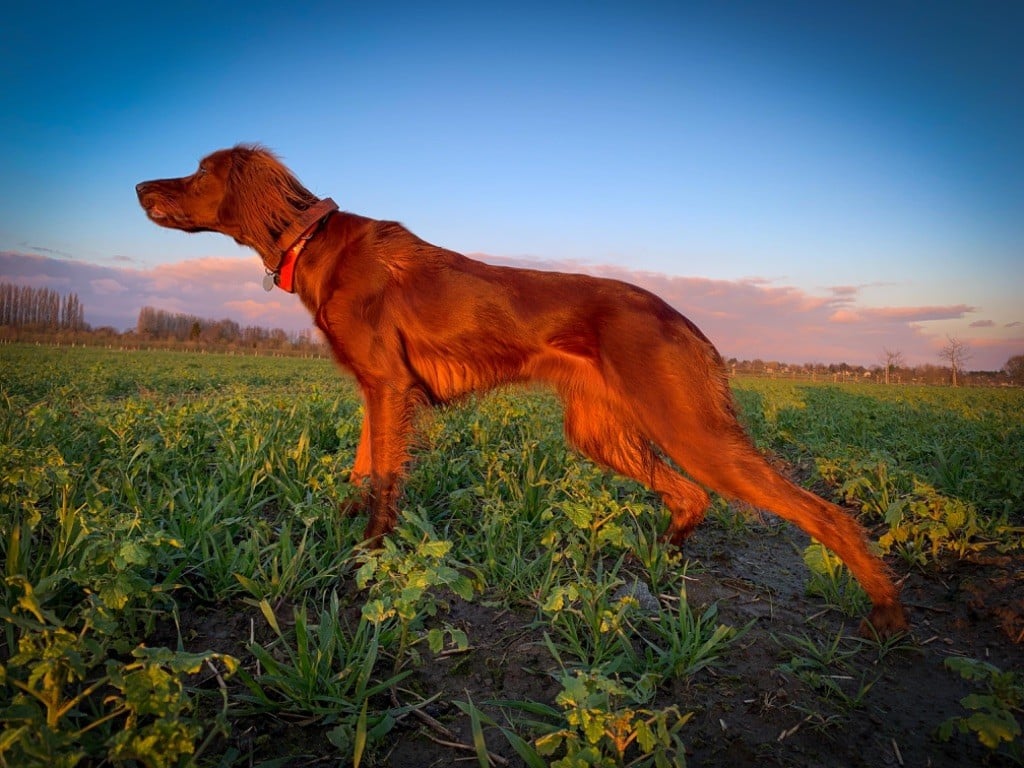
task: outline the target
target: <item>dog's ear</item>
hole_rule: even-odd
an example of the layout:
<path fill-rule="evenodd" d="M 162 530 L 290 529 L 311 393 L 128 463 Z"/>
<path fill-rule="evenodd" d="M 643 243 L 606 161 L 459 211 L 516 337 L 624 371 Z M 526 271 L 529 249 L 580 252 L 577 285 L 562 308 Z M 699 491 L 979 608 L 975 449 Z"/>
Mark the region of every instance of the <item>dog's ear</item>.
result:
<path fill-rule="evenodd" d="M 223 187 L 218 216 L 223 232 L 234 238 L 237 243 L 254 248 L 262 254 L 273 250 L 275 237 L 272 231 L 273 216 L 268 216 L 264 199 L 268 189 L 268 181 L 261 174 L 262 158 L 258 152 L 248 147 L 236 147 L 226 152 L 224 167 L 220 169 Z"/>

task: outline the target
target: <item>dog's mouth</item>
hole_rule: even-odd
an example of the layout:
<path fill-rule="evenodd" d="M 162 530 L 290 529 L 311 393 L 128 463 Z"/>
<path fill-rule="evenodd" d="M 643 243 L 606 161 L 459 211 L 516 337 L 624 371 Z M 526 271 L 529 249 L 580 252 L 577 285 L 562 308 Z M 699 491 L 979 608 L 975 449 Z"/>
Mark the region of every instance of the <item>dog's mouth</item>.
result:
<path fill-rule="evenodd" d="M 143 207 L 148 218 L 153 222 L 164 227 L 177 228 L 180 226 L 180 214 L 175 210 L 173 205 L 169 205 L 158 199 L 145 201 Z"/>

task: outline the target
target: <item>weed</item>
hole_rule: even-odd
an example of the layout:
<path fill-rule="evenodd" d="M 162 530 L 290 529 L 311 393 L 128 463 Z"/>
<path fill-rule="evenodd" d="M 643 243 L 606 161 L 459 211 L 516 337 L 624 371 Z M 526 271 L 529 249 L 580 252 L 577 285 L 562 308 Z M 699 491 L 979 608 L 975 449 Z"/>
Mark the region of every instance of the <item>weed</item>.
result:
<path fill-rule="evenodd" d="M 950 741 L 955 731 L 964 734 L 973 732 L 981 743 L 992 752 L 1002 753 L 1018 764 L 1024 765 L 1024 740 L 1021 727 L 1016 715 L 1024 715 L 1024 674 L 1011 670 L 1004 672 L 990 663 L 963 657 L 948 657 L 945 661 L 945 666 L 966 680 L 974 682 L 982 688 L 982 692 L 970 694 L 959 700 L 963 707 L 972 713 L 968 717 L 960 716 L 951 718 L 940 725 L 936 733 L 942 741 Z"/>
<path fill-rule="evenodd" d="M 469 702 L 457 702 L 464 712 L 474 713 L 478 723 L 497 727 L 529 767 L 549 765 L 553 768 L 636 766 L 685 766 L 685 748 L 680 732 L 693 713 L 681 714 L 676 706 L 653 710 L 637 706 L 638 700 L 646 698 L 647 694 L 597 672 L 564 672 L 559 679 L 561 690 L 556 697 L 556 707 L 521 701 L 492 701 L 487 704 L 530 715 L 518 724 L 540 734 L 529 743 L 512 730 L 499 725 Z"/>
<path fill-rule="evenodd" d="M 870 670 L 865 669 L 858 674 L 854 660 L 858 653 L 861 644 L 839 632 L 829 640 L 819 641 L 806 636 L 785 635 L 782 640 L 774 639 L 789 654 L 789 660 L 778 666 L 779 672 L 792 675 L 799 679 L 820 697 L 820 706 L 814 707 L 794 706 L 798 711 L 820 718 L 816 721 L 824 725 L 842 722 L 854 711 L 864 707 L 868 693 L 881 676 L 881 671 L 870 675 Z M 824 713 L 821 705 L 827 705 L 831 715 L 840 715 L 838 719 L 834 717 L 820 717 Z"/>
<path fill-rule="evenodd" d="M 443 638 L 436 632 L 421 634 L 423 619 L 436 615 L 440 603 L 434 589 L 445 586 L 464 600 L 471 600 L 476 588 L 473 578 L 458 570 L 457 566 L 470 570 L 462 564 L 449 562 L 448 557 L 452 545 L 450 541 L 438 539 L 431 525 L 419 514 L 408 514 L 394 537 L 382 540 L 381 549 L 363 552 L 356 559 L 361 563 L 355 578 L 359 589 L 368 589 L 368 599 L 362 609 L 363 618 L 376 626 L 393 619 L 398 623 L 397 647 L 394 653 L 394 674 L 398 673 L 409 657 L 415 665 L 419 663 L 419 654 L 415 646 L 426 636 L 435 649 Z M 450 626 L 443 630 L 461 648 L 468 646 L 468 640 L 463 632 Z"/>
<path fill-rule="evenodd" d="M 839 558 L 818 542 L 812 540 L 811 544 L 804 550 L 803 559 L 811 575 L 807 588 L 807 594 L 823 597 L 829 604 L 837 607 L 844 615 L 853 617 L 862 615 L 866 612 L 869 602 L 866 594 Z"/>
<path fill-rule="evenodd" d="M 292 632 L 283 631 L 269 603 L 265 599 L 259 603 L 262 614 L 278 638 L 267 647 L 252 642 L 249 647 L 258 665 L 255 672 L 240 670 L 239 677 L 249 694 L 242 699 L 249 711 L 314 718 L 332 727 L 327 738 L 345 754 L 352 755 L 358 742 L 361 749 L 386 735 L 404 710 L 400 708 L 368 709 L 373 698 L 390 689 L 411 672 L 403 671 L 381 680 L 374 677 L 382 637 L 387 642 L 394 636 L 393 628 L 360 619 L 353 631 L 345 626 L 337 593 L 332 593 L 330 600 L 312 622 L 305 606 L 294 608 Z"/>

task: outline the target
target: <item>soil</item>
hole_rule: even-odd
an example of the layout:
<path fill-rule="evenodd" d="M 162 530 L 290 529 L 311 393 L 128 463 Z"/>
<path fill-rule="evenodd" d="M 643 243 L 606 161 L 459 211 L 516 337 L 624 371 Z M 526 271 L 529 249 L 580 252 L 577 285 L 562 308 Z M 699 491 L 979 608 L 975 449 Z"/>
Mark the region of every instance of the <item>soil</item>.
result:
<path fill-rule="evenodd" d="M 874 645 L 862 644 L 838 686 L 854 696 L 865 682 L 875 681 L 859 703 L 850 706 L 817 690 L 784 666 L 798 652 L 792 638 L 806 637 L 824 646 L 842 630 L 853 636 L 858 622 L 829 609 L 822 599 L 805 595 L 807 572 L 800 555 L 807 544 L 806 536 L 787 524 L 771 523 L 732 528 L 709 521 L 688 541 L 688 600 L 696 611 L 717 602 L 720 622 L 736 627 L 754 623 L 714 666 L 662 688 L 654 706 L 675 705 L 694 716 L 682 729 L 689 766 L 995 766 L 1012 764 L 1009 758 L 989 752 L 971 733 L 940 742 L 934 732 L 948 718 L 967 715 L 959 699 L 979 689 L 944 667 L 946 657 L 957 655 L 988 661 L 1001 669 L 1024 671 L 1024 555 L 951 562 L 927 572 L 912 570 L 906 575 L 902 593 L 914 628 L 910 638 L 885 655 Z M 443 621 L 466 630 L 471 646 L 468 652 L 433 657 L 427 652 L 414 675 L 402 687 L 432 701 L 423 709 L 435 724 L 407 715 L 388 736 L 388 745 L 366 757 L 363 764 L 410 768 L 476 763 L 469 719 L 451 701 L 530 700 L 551 705 L 559 687 L 552 677 L 554 662 L 544 647 L 533 609 L 510 610 L 489 606 L 485 596 L 469 604 L 452 595 Z M 337 753 L 326 740 L 327 727 L 266 717 L 234 721 L 228 748 L 250 756 L 253 764 L 275 759 L 288 766 L 336 765 Z M 164 626 L 150 642 L 176 644 L 180 636 L 188 650 L 216 649 L 251 663 L 246 647 L 252 633 L 270 633 L 255 607 L 238 604 L 209 610 L 182 608 L 180 628 Z M 524 765 L 505 739 L 489 729 L 488 749 L 512 766 Z M 282 622 L 292 612 L 289 606 L 277 606 Z M 480 707 L 500 721 L 504 718 L 494 707 Z"/>

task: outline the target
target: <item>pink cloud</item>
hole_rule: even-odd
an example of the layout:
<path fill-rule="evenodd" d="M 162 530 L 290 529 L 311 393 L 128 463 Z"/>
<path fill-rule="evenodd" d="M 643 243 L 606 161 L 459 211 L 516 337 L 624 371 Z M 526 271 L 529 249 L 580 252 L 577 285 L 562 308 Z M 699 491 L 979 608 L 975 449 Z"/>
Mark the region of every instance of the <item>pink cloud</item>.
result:
<path fill-rule="evenodd" d="M 88 281 L 95 292 L 100 295 L 120 294 L 127 290 L 126 286 L 119 280 L 112 278 L 101 278 Z"/>
<path fill-rule="evenodd" d="M 843 309 L 835 312 L 829 317 L 829 321 L 835 323 L 856 323 L 862 321 L 862 316 L 856 312 L 849 310 Z"/>
<path fill-rule="evenodd" d="M 986 328 L 995 327 L 996 323 L 991 320 L 979 320 L 971 323 L 969 325 L 970 328 Z"/>
<path fill-rule="evenodd" d="M 857 311 L 866 318 L 903 323 L 910 322 L 920 322 L 953 319 L 958 319 L 969 313 L 977 311 L 974 306 L 962 305 L 938 306 L 899 307 L 862 308 Z"/>
<path fill-rule="evenodd" d="M 852 364 L 873 365 L 880 363 L 884 349 L 900 350 L 909 364 L 938 363 L 937 351 L 945 342 L 945 331 L 929 330 L 927 321 L 962 319 L 977 309 L 967 304 L 896 307 L 870 307 L 857 304 L 857 286 L 831 287 L 821 296 L 755 276 L 733 281 L 673 276 L 606 265 L 592 265 L 571 261 L 538 261 L 476 255 L 480 259 L 495 264 L 588 273 L 633 283 L 654 292 L 697 324 L 727 358 L 774 360 L 789 363 L 845 361 Z M 264 270 L 255 256 L 200 258 L 143 269 L 121 265 L 102 266 L 32 254 L 0 252 L 0 281 L 76 292 L 84 305 L 88 323 L 126 329 L 134 327 L 140 308 L 146 306 L 213 319 L 230 318 L 240 323 L 298 331 L 312 328 L 313 322 L 297 298 L 277 290 L 267 293 L 260 286 Z M 964 338 L 974 350 L 971 367 L 998 370 L 1011 355 L 1024 352 L 1024 338 L 998 338 L 1001 329 L 975 324 Z"/>
<path fill-rule="evenodd" d="M 928 332 L 925 321 L 962 318 L 976 309 L 967 304 L 896 307 L 868 307 L 856 305 L 854 286 L 831 288 L 829 296 L 816 296 L 791 286 L 778 285 L 761 277 L 749 277 L 734 282 L 694 277 L 677 277 L 604 265 L 589 266 L 578 262 L 536 261 L 477 255 L 473 257 L 498 264 L 589 273 L 631 282 L 656 293 L 696 323 L 727 358 L 774 360 L 784 362 L 845 362 L 870 366 L 880 363 L 885 348 L 903 351 L 908 364 L 941 363 L 936 354 L 946 337 Z M 978 355 L 971 361 L 980 367 L 999 368 L 1005 361 L 1001 350 L 992 357 Z M 1005 347 L 993 344 L 993 350 Z"/>

